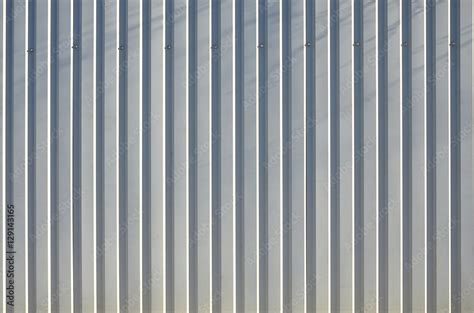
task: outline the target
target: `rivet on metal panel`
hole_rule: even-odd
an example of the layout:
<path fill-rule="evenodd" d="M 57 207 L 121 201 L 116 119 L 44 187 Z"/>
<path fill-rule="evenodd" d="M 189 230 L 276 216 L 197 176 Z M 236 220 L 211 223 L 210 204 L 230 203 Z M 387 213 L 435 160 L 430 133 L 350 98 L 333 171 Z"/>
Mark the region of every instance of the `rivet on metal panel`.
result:
<path fill-rule="evenodd" d="M 353 47 L 359 47 L 361 45 L 359 41 L 358 43 L 357 41 L 353 43 Z"/>
<path fill-rule="evenodd" d="M 456 46 L 456 42 L 455 41 L 451 41 L 449 44 L 450 47 L 455 47 Z"/>
<path fill-rule="evenodd" d="M 170 50 L 171 49 L 171 45 L 169 44 L 165 46 L 164 49 L 166 50 Z"/>
<path fill-rule="evenodd" d="M 401 46 L 404 47 L 408 47 L 408 42 L 405 41 L 401 43 Z"/>
<path fill-rule="evenodd" d="M 306 47 L 310 47 L 311 46 L 311 42 L 308 42 L 303 45 Z"/>
<path fill-rule="evenodd" d="M 213 44 L 213 46 L 212 44 L 210 48 L 213 49 L 217 49 L 218 48 L 217 44 Z"/>
<path fill-rule="evenodd" d="M 265 44 L 261 43 L 256 47 L 258 48 L 262 48 L 265 46 L 263 45 Z"/>
<path fill-rule="evenodd" d="M 27 53 L 33 53 L 34 51 L 34 49 L 32 48 L 28 48 L 27 51 Z"/>
<path fill-rule="evenodd" d="M 77 49 L 79 47 L 78 43 L 73 43 L 72 48 L 73 49 Z"/>
<path fill-rule="evenodd" d="M 126 48 L 122 45 L 120 45 L 118 48 L 119 51 L 122 51 Z"/>

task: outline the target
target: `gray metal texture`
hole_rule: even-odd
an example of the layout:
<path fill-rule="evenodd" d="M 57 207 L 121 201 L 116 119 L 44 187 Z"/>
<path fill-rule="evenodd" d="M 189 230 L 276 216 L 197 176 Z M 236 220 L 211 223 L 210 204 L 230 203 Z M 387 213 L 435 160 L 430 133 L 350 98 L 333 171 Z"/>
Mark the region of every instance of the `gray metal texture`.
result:
<path fill-rule="evenodd" d="M 1 160 L 0 287 L 1 312 L 144 312 L 425 312 L 474 313 L 473 96 L 473 9 L 472 0 L 3 0 L 0 9 Z"/>

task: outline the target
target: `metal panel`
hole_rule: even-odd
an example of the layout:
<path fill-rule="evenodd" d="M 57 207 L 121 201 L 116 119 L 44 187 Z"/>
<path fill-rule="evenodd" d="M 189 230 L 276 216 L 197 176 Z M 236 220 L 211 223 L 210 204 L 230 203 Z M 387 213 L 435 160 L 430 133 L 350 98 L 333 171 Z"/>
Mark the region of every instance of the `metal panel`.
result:
<path fill-rule="evenodd" d="M 474 312 L 473 175 L 473 4 L 467 0 L 330 0 L 324 1 L 302 0 L 161 0 L 4 0 L 1 9 L 1 193 L 2 209 L 1 312 Z"/>

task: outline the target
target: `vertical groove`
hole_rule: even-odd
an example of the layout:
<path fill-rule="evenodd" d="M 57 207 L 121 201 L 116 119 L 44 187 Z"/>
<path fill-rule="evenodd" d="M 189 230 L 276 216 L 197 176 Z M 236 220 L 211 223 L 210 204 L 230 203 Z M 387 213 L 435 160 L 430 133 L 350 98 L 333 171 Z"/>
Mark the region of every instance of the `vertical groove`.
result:
<path fill-rule="evenodd" d="M 377 261 L 376 280 L 377 288 L 376 292 L 377 296 L 377 309 L 379 313 L 388 313 L 388 205 L 388 64 L 387 60 L 388 56 L 387 23 L 387 0 L 381 0 L 377 2 L 377 19 L 376 34 L 377 38 L 376 47 L 377 51 L 376 56 L 377 60 L 376 64 L 377 94 L 376 119 L 377 139 L 376 160 L 377 164 L 376 169 L 377 190 L 376 194 L 377 212 Z"/>
<path fill-rule="evenodd" d="M 291 167 L 292 163 L 291 116 L 291 69 L 286 67 L 291 57 L 291 5 L 290 0 L 282 0 L 280 9 L 281 19 L 280 23 L 281 31 L 281 58 L 280 62 L 281 82 L 281 135 L 281 148 L 282 160 L 281 164 L 282 186 L 281 202 L 282 208 L 282 221 L 281 232 L 283 249 L 282 250 L 282 291 L 283 310 L 288 313 L 292 313 L 292 282 L 291 278 L 292 274 L 292 248 L 291 244 L 292 240 L 291 220 L 292 212 L 292 201 L 291 197 L 292 187 L 292 174 Z"/>
<path fill-rule="evenodd" d="M 450 262 L 450 305 L 452 313 L 457 313 L 461 312 L 461 237 L 461 196 L 460 192 L 461 188 L 460 169 L 461 171 L 460 122 L 460 65 L 460 1 L 456 0 L 450 0 L 449 7 L 449 79 L 449 141 L 450 147 L 449 151 L 450 175 L 450 189 L 449 193 L 450 209 Z"/>
<path fill-rule="evenodd" d="M 329 99 L 329 106 L 328 110 L 329 114 L 329 154 L 328 158 L 329 162 L 329 182 L 328 186 L 329 194 L 329 250 L 329 304 L 332 312 L 339 312 L 340 308 L 340 253 L 339 244 L 340 236 L 339 232 L 340 218 L 340 152 L 340 133 L 339 118 L 340 120 L 339 103 L 339 0 L 329 0 L 328 20 L 329 26 L 329 44 L 328 49 L 329 60 L 328 65 L 329 81 L 328 85 Z"/>
<path fill-rule="evenodd" d="M 71 195 L 82 193 L 81 160 L 82 151 L 81 146 L 81 136 L 82 130 L 81 113 L 82 97 L 81 84 L 82 66 L 81 62 L 82 56 L 82 11 L 82 0 L 73 0 L 72 7 L 72 31 L 71 38 L 73 43 L 71 79 L 72 87 L 71 92 L 72 114 L 72 186 Z M 82 223 L 81 219 L 82 209 L 82 196 L 73 196 L 72 204 L 73 212 L 73 306 L 75 312 L 82 312 L 82 250 L 81 233 Z"/>
<path fill-rule="evenodd" d="M 425 242 L 426 256 L 425 282 L 426 294 L 426 310 L 429 312 L 436 312 L 436 293 L 437 289 L 436 262 L 437 253 L 436 244 L 436 217 L 437 213 L 436 194 L 436 108 L 437 104 L 436 99 L 436 4 L 434 0 L 426 0 L 425 13 L 425 32 L 426 36 L 425 55 L 426 59 L 425 72 L 426 87 L 425 120 L 426 133 L 425 142 L 425 167 L 426 174 L 425 178 L 426 198 L 425 203 L 426 207 L 425 212 L 426 238 Z"/>
<path fill-rule="evenodd" d="M 258 308 L 260 312 L 268 312 L 268 255 L 266 251 L 268 243 L 268 175 L 267 167 L 268 155 L 268 143 L 267 134 L 268 130 L 267 103 L 267 65 L 267 0 L 258 0 L 257 5 L 257 80 L 257 161 L 258 166 L 257 183 L 257 202 L 258 207 L 257 220 L 258 245 L 257 253 L 258 263 L 257 267 L 258 283 Z"/>
<path fill-rule="evenodd" d="M 306 225 L 306 238 L 305 242 L 306 248 L 305 265 L 306 263 L 305 291 L 307 299 L 307 303 L 306 308 L 307 312 L 316 312 L 316 294 L 315 290 L 316 276 L 316 181 L 316 164 L 315 160 L 316 152 L 316 140 L 315 127 L 316 121 L 315 98 L 315 36 L 314 27 L 315 23 L 314 18 L 315 9 L 313 0 L 305 0 L 305 7 L 305 71 L 305 126 L 306 130 L 305 163 L 306 171 L 305 175 L 306 213 Z"/>
<path fill-rule="evenodd" d="M 36 238 L 35 234 L 36 230 L 36 157 L 36 142 L 35 138 L 36 130 L 36 74 L 36 0 L 27 0 L 27 37 L 26 48 L 27 46 L 26 61 L 27 66 L 26 75 L 26 107 L 25 107 L 27 127 L 27 165 L 27 218 L 28 236 L 27 240 L 28 246 L 27 261 L 28 259 L 27 282 L 27 297 L 26 302 L 29 311 L 36 311 L 37 300 L 36 293 Z"/>
<path fill-rule="evenodd" d="M 353 192 L 353 217 L 354 221 L 353 230 L 353 246 L 354 260 L 353 273 L 354 309 L 357 313 L 364 311 L 364 236 L 362 235 L 364 232 L 364 97 L 363 93 L 364 85 L 364 71 L 363 56 L 364 48 L 363 44 L 364 40 L 363 35 L 363 5 L 362 0 L 353 0 L 353 100 Z"/>
<path fill-rule="evenodd" d="M 142 139 L 142 164 L 141 168 L 142 180 L 142 245 L 142 297 L 143 312 L 151 312 L 152 267 L 151 248 L 151 173 L 151 77 L 151 0 L 142 0 L 141 5 L 142 22 L 141 25 L 141 43 L 142 47 L 141 72 L 141 96 L 142 114 L 141 119 Z"/>
<path fill-rule="evenodd" d="M 198 97 L 197 82 L 192 82 L 191 79 L 197 76 L 197 0 L 188 0 L 188 58 L 188 116 L 188 122 L 189 126 L 188 131 L 189 145 L 188 149 L 189 171 L 188 189 L 189 191 L 188 200 L 189 231 L 188 235 L 189 251 L 189 307 L 190 312 L 198 312 L 198 248 L 196 239 L 198 228 L 198 210 L 198 167 L 198 156 L 197 152 L 198 148 L 197 144 L 198 134 L 197 105 Z"/>
<path fill-rule="evenodd" d="M 165 178 L 164 203 L 164 218 L 165 261 L 165 312 L 174 312 L 174 240 L 173 236 L 174 232 L 174 215 L 173 211 L 174 207 L 174 183 L 173 179 L 174 165 L 173 159 L 174 151 L 173 135 L 174 121 L 174 113 L 173 82 L 174 72 L 173 33 L 173 20 L 174 0 L 164 0 L 164 42 L 165 44 L 164 63 L 164 131 L 163 138 L 165 142 L 164 147 Z"/>
<path fill-rule="evenodd" d="M 3 1 L 4 22 L 3 47 L 4 51 L 3 64 L 3 69 L 4 73 L 3 80 L 3 87 L 4 123 L 5 127 L 4 134 L 4 142 L 3 171 L 5 180 L 3 181 L 4 195 L 6 204 L 3 212 L 4 231 L 5 239 L 4 246 L 5 256 L 7 257 L 15 251 L 9 247 L 6 243 L 7 241 L 7 231 L 6 227 L 8 223 L 7 219 L 10 209 L 14 209 L 14 170 L 13 166 L 14 158 L 14 151 L 13 147 L 14 141 L 14 127 L 13 122 L 14 118 L 13 85 L 13 73 L 14 51 L 13 39 L 14 33 L 14 1 Z M 3 301 L 3 310 L 6 312 L 13 312 L 13 306 L 6 305 L 7 301 Z M 6 288 L 6 274 L 3 280 L 4 288 Z M 6 262 L 4 262 L 4 268 L 6 272 Z"/>
<path fill-rule="evenodd" d="M 211 103 L 211 154 L 212 160 L 211 171 L 212 191 L 211 189 L 212 225 L 212 312 L 218 313 L 221 312 L 221 220 L 221 114 L 220 73 L 220 41 L 221 37 L 220 28 L 220 0 L 211 0 L 211 7 L 211 81 L 210 85 Z"/>
<path fill-rule="evenodd" d="M 402 277 L 402 306 L 403 312 L 411 312 L 412 304 L 412 228 L 412 126 L 412 88 L 411 49 L 411 0 L 402 0 L 401 5 L 401 55 L 402 59 L 401 64 L 401 104 L 400 108 L 401 130 L 401 200 L 402 207 L 401 214 L 402 227 L 401 231 L 402 235 L 401 241 L 402 257 L 401 263 Z"/>
<path fill-rule="evenodd" d="M 244 99 L 244 47 L 245 43 L 244 38 L 244 1 L 234 1 L 234 20 L 235 18 L 234 29 L 235 35 L 234 50 L 234 71 L 235 75 L 234 88 L 235 92 L 234 96 L 235 128 L 235 220 L 236 227 L 235 228 L 236 233 L 235 242 L 236 270 L 235 274 L 236 278 L 236 290 L 235 294 L 236 298 L 236 312 L 241 312 L 245 311 L 245 236 L 245 232 L 244 179 L 245 140 Z"/>
<path fill-rule="evenodd" d="M 50 20 L 49 33 L 50 41 L 48 54 L 50 67 L 49 74 L 49 95 L 50 117 L 50 178 L 50 206 L 51 228 L 50 232 L 51 242 L 51 265 L 51 313 L 59 313 L 59 300 L 57 296 L 59 292 L 59 239 L 58 226 L 59 208 L 58 161 L 58 144 L 59 126 L 58 104 L 59 106 L 58 95 L 59 91 L 58 86 L 58 48 L 58 19 L 59 13 L 58 0 L 49 0 L 50 10 Z"/>
<path fill-rule="evenodd" d="M 95 118 L 95 172 L 95 180 L 96 234 L 96 277 L 96 286 L 97 312 L 105 312 L 105 254 L 102 252 L 105 245 L 105 170 L 104 166 L 105 156 L 105 113 L 104 109 L 105 103 L 104 89 L 105 67 L 105 5 L 104 0 L 96 0 L 95 7 L 95 32 L 94 51 L 95 55 L 94 62 L 94 84 Z"/>
<path fill-rule="evenodd" d="M 127 135 L 128 123 L 127 119 L 128 103 L 127 104 L 128 94 L 128 70 L 127 65 L 128 33 L 128 0 L 120 0 L 117 7 L 118 11 L 118 86 L 118 124 L 119 130 L 118 159 L 119 173 L 118 177 L 119 183 L 118 203 L 119 215 L 119 270 L 120 274 L 119 283 L 119 304 L 121 312 L 128 312 L 128 219 L 127 208 L 128 199 L 127 195 L 128 181 L 128 144 Z"/>

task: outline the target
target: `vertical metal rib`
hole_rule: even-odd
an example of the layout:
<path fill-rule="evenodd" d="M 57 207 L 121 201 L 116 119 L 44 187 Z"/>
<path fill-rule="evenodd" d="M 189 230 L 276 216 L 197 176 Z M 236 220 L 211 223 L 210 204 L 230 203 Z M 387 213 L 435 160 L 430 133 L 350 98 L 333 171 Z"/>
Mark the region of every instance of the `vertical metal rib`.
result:
<path fill-rule="evenodd" d="M 287 68 L 287 63 L 291 58 L 291 5 L 290 0 L 282 0 L 280 10 L 281 18 L 280 22 L 281 32 L 281 58 L 280 62 L 281 84 L 281 133 L 281 147 L 280 151 L 282 160 L 281 162 L 282 188 L 281 192 L 282 220 L 281 232 L 282 240 L 282 257 L 281 261 L 282 271 L 282 300 L 283 310 L 288 313 L 292 312 L 292 267 L 291 263 L 292 255 L 292 249 L 291 245 L 292 239 L 291 221 L 292 211 L 292 202 L 291 198 L 292 186 L 292 173 L 291 169 L 292 161 L 291 118 L 291 69 Z"/>
<path fill-rule="evenodd" d="M 268 130 L 267 101 L 267 45 L 267 0 L 258 0 L 257 5 L 257 60 L 257 129 L 258 133 L 257 138 L 257 162 L 258 166 L 257 183 L 257 202 L 258 207 L 257 222 L 258 244 L 257 254 L 258 260 L 257 270 L 258 292 L 258 309 L 262 312 L 268 311 L 268 255 L 266 252 L 268 241 L 268 173 L 267 167 L 268 155 L 268 145 L 267 134 Z"/>
<path fill-rule="evenodd" d="M 72 32 L 71 36 L 72 42 L 72 59 L 71 82 L 72 86 L 71 93 L 72 115 L 72 188 L 71 195 L 82 194 L 81 175 L 81 135 L 82 129 L 81 124 L 81 116 L 82 112 L 81 108 L 82 102 L 81 97 L 82 93 L 81 88 L 81 79 L 82 40 L 81 36 L 82 32 L 82 0 L 74 0 L 71 7 L 72 11 Z M 82 208 L 82 201 L 81 196 L 73 196 L 72 204 L 73 212 L 73 306 L 75 312 L 82 312 L 82 255 L 81 230 L 82 224 L 81 220 Z"/>
<path fill-rule="evenodd" d="M 163 151 L 164 155 L 165 173 L 164 207 L 165 213 L 164 219 L 165 257 L 165 312 L 174 312 L 174 240 L 173 236 L 174 232 L 174 215 L 173 211 L 174 205 L 174 183 L 173 179 L 174 165 L 173 158 L 174 154 L 173 133 L 174 125 L 173 118 L 174 120 L 173 77 L 174 60 L 173 45 L 173 0 L 164 0 L 164 47 L 165 51 L 164 56 L 164 75 L 163 79 L 164 87 L 164 127 L 163 131 L 164 147 Z"/>
<path fill-rule="evenodd" d="M 450 147 L 449 151 L 450 181 L 449 201 L 450 207 L 450 265 L 450 304 L 452 313 L 456 313 L 461 312 L 461 217 L 461 190 L 460 167 L 461 163 L 460 128 L 460 60 L 460 1 L 456 0 L 450 0 L 449 7 L 449 79 L 449 141 Z"/>
<path fill-rule="evenodd" d="M 151 0 L 142 0 L 141 5 L 142 22 L 141 25 L 141 48 L 142 52 L 141 65 L 141 96 L 142 114 L 141 118 L 142 140 L 142 158 L 141 162 L 142 188 L 141 192 L 142 202 L 142 275 L 142 298 L 143 312 L 151 312 L 151 288 L 152 279 L 151 262 L 152 262 L 151 253 L 151 157 L 151 61 Z"/>
<path fill-rule="evenodd" d="M 411 242 L 412 238 L 411 224 L 412 220 L 412 122 L 412 86 L 411 81 L 412 77 L 411 66 L 411 0 L 402 0 L 401 5 L 401 58 L 401 104 L 400 108 L 401 130 L 401 199 L 402 208 L 401 213 L 402 228 L 401 232 L 402 258 L 401 262 L 402 276 L 402 304 L 404 312 L 410 312 L 412 307 L 412 246 Z"/>
<path fill-rule="evenodd" d="M 4 195 L 6 204 L 3 215 L 3 222 L 7 225 L 7 217 L 10 210 L 14 210 L 14 170 L 13 166 L 14 158 L 14 151 L 13 147 L 14 143 L 14 127 L 13 123 L 14 117 L 13 88 L 13 73 L 14 51 L 13 39 L 14 33 L 14 1 L 3 1 L 4 20 L 3 29 L 3 49 L 4 53 L 3 62 L 3 69 L 4 73 L 3 80 L 3 87 L 4 123 L 5 127 L 4 132 L 4 142 L 3 152 L 4 150 L 3 169 L 5 180 L 3 181 Z M 13 311 L 13 306 L 6 306 L 7 301 L 3 301 L 3 311 L 8 312 Z M 3 243 L 6 257 L 15 251 Z M 4 275 L 3 284 L 3 288 L 6 288 L 6 275 Z M 6 271 L 6 263 L 4 260 L 3 267 Z M 4 226 L 5 234 L 7 230 Z"/>
<path fill-rule="evenodd" d="M 387 20 L 387 0 L 381 0 L 377 2 L 377 21 L 376 32 L 377 40 L 376 47 L 377 51 L 376 56 L 377 60 L 376 69 L 377 88 L 376 125 L 377 132 L 376 167 L 376 187 L 377 223 L 376 227 L 377 239 L 377 262 L 376 262 L 377 306 L 378 312 L 383 313 L 388 312 L 388 210 L 388 64 L 387 60 L 388 56 Z"/>
<path fill-rule="evenodd" d="M 189 124 L 188 135 L 189 144 L 188 151 L 189 169 L 188 204 L 189 228 L 188 232 L 189 256 L 189 304 L 190 312 L 197 312 L 198 308 L 198 248 L 196 240 L 198 229 L 198 217 L 197 213 L 198 207 L 198 197 L 197 192 L 198 176 L 197 178 L 198 155 L 197 138 L 198 140 L 197 100 L 197 83 L 190 80 L 197 76 L 197 0 L 188 0 L 188 54 L 187 58 L 188 66 L 188 126 Z"/>
<path fill-rule="evenodd" d="M 329 304 L 332 312 L 339 312 L 340 308 L 340 251 L 339 247 L 340 235 L 339 227 L 340 221 L 340 174 L 339 170 L 340 164 L 340 132 L 339 121 L 340 117 L 339 108 L 339 9 L 339 0 L 329 0 L 328 4 L 329 42 L 328 52 L 329 60 L 328 65 L 329 81 L 328 85 L 329 101 L 329 121 L 328 126 L 329 132 L 329 180 L 328 184 L 329 198 L 329 247 L 330 251 L 329 256 Z"/>
<path fill-rule="evenodd" d="M 425 128 L 426 135 L 425 140 L 425 169 L 426 173 L 425 180 L 425 207 L 425 222 L 426 232 L 425 236 L 426 262 L 425 268 L 426 308 L 427 312 L 436 312 L 436 296 L 437 289 L 436 262 L 437 255 L 436 251 L 436 217 L 437 213 L 436 194 L 436 108 L 437 105 L 436 100 L 436 5 L 435 0 L 426 0 L 425 13 L 425 32 L 426 36 L 425 53 L 426 60 L 425 71 L 425 86 L 426 90 L 425 107 Z"/>
<path fill-rule="evenodd" d="M 364 210 L 364 109 L 364 98 L 363 91 L 364 87 L 363 44 L 363 4 L 362 0 L 353 0 L 353 94 L 353 186 L 353 239 L 354 248 L 353 246 L 354 259 L 353 272 L 354 310 L 361 313 L 364 309 Z"/>
<path fill-rule="evenodd" d="M 211 0 L 211 7 L 211 77 L 210 89 L 211 99 L 211 156 L 212 160 L 211 179 L 212 183 L 211 187 L 212 231 L 212 311 L 217 313 L 221 311 L 221 215 L 221 139 L 220 88 L 220 0 Z"/>
<path fill-rule="evenodd" d="M 27 147 L 26 151 L 27 155 L 27 220 L 28 236 L 27 240 L 28 244 L 27 265 L 28 269 L 27 274 L 27 297 L 26 301 L 28 310 L 32 312 L 36 311 L 36 239 L 36 186 L 36 142 L 35 138 L 36 130 L 36 72 L 36 10 L 36 0 L 27 0 L 26 6 L 27 10 L 27 40 L 26 45 L 27 49 L 26 72 L 26 106 L 25 110 L 27 118 Z"/>
<path fill-rule="evenodd" d="M 105 311 L 105 255 L 101 252 L 105 244 L 105 161 L 105 113 L 104 109 L 105 105 L 104 87 L 105 69 L 105 5 L 104 0 L 96 0 L 95 7 L 95 31 L 94 52 L 95 56 L 94 61 L 94 87 L 95 115 L 95 170 L 95 196 L 96 242 L 96 286 L 97 311 L 101 312 Z"/>
<path fill-rule="evenodd" d="M 236 279 L 235 283 L 236 311 L 241 312 L 245 311 L 245 250 L 245 217 L 244 212 L 245 208 L 244 203 L 244 163 L 245 155 L 244 150 L 245 140 L 244 101 L 244 18 L 244 1 L 234 1 L 234 62 L 234 73 L 235 77 L 234 84 L 235 147 L 235 230 L 236 234 L 235 239 L 236 270 L 235 275 Z"/>
<path fill-rule="evenodd" d="M 305 260 L 306 268 L 305 278 L 306 308 L 307 312 L 316 312 L 316 294 L 314 285 L 316 280 L 316 187 L 316 166 L 315 162 L 316 150 L 316 136 L 315 132 L 316 122 L 315 97 L 315 33 L 314 29 L 315 25 L 314 17 L 315 9 L 313 0 L 306 0 L 304 9 L 305 13 L 304 17 L 305 21 L 305 74 L 305 95 L 305 133 L 306 137 L 305 154 L 305 164 L 306 170 L 305 175 L 306 215 L 305 220 L 306 234 L 305 246 L 306 252 Z"/>
<path fill-rule="evenodd" d="M 127 165 L 128 161 L 128 143 L 127 139 L 128 117 L 127 113 L 128 109 L 128 105 L 127 101 L 128 97 L 128 70 L 127 66 L 128 48 L 128 11 L 128 0 L 120 0 L 117 7 L 118 11 L 118 68 L 118 122 L 117 120 L 119 130 L 118 133 L 118 161 L 119 171 L 118 175 L 119 185 L 118 195 L 119 225 L 119 271 L 120 275 L 119 282 L 119 299 L 120 310 L 126 312 L 128 307 L 127 303 L 128 301 L 128 221 L 127 206 L 128 200 L 127 193 L 128 169 Z"/>
<path fill-rule="evenodd" d="M 58 0 L 49 0 L 50 22 L 48 31 L 50 40 L 48 50 L 49 63 L 50 67 L 49 72 L 49 100 L 50 131 L 49 135 L 50 149 L 50 222 L 51 253 L 50 257 L 51 275 L 51 288 L 50 295 L 59 295 L 59 234 L 58 229 L 59 207 L 59 194 L 58 175 L 59 175 L 58 156 L 59 115 L 58 114 L 59 106 L 58 93 L 59 93 L 58 86 L 59 82 L 58 77 L 59 73 L 58 64 L 58 31 L 59 33 L 58 25 L 59 13 Z M 51 313 L 59 313 L 59 300 L 57 296 L 51 296 Z"/>

